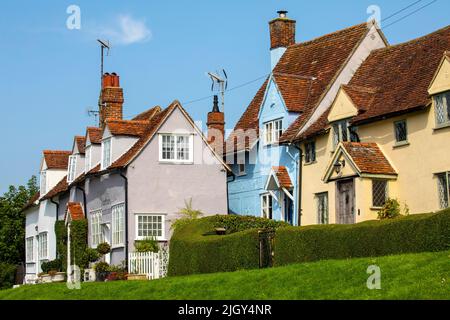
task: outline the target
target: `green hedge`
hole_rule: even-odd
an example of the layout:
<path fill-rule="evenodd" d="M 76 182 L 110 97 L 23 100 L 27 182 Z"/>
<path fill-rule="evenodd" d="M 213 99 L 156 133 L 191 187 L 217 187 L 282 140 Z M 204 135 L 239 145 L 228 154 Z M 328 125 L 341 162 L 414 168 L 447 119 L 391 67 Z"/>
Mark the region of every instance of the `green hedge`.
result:
<path fill-rule="evenodd" d="M 226 272 L 247 269 L 254 269 L 259 267 L 259 240 L 258 229 L 248 229 L 251 228 L 257 228 L 280 225 L 267 220 L 254 218 L 231 216 L 213 216 L 196 220 L 175 230 L 170 243 L 170 254 L 168 274 L 171 276 L 203 273 Z M 241 231 L 221 236 L 215 235 L 215 227 L 226 227 L 228 233 L 235 231 Z"/>
<path fill-rule="evenodd" d="M 450 209 L 442 212 L 433 214 L 413 215 L 392 220 L 363 222 L 355 225 L 336 225 L 301 227 L 290 227 L 277 229 L 274 246 L 275 250 L 274 265 L 277 266 L 328 259 L 344 259 L 348 258 L 380 256 L 405 253 L 430 252 L 446 250 L 450 249 Z"/>
<path fill-rule="evenodd" d="M 17 268 L 16 265 L 0 262 L 0 289 L 7 289 L 12 287 L 15 283 L 15 277 Z"/>

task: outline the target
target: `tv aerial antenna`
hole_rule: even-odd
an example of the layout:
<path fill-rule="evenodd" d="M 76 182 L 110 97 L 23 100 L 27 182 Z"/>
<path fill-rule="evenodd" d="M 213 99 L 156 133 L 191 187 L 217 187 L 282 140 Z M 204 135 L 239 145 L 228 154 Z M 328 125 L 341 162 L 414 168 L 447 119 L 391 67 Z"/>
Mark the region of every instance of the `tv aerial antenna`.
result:
<path fill-rule="evenodd" d="M 223 71 L 214 73 L 210 72 L 207 73 L 209 77 L 210 77 L 212 82 L 211 91 L 213 91 L 217 88 L 221 95 L 221 100 L 222 110 L 220 111 L 224 112 L 225 100 L 224 102 L 225 97 L 225 93 L 227 89 L 228 85 L 228 77 L 226 72 L 223 68 L 222 70 Z"/>
<path fill-rule="evenodd" d="M 101 49 L 101 79 L 102 79 L 104 72 L 104 61 L 105 49 L 106 51 L 106 55 L 109 56 L 109 54 L 111 47 L 110 43 L 108 40 L 104 41 L 106 40 L 97 39 L 98 43 L 99 42 Z"/>
<path fill-rule="evenodd" d="M 90 117 L 94 117 L 96 125 L 97 124 L 99 123 L 98 120 L 100 113 L 100 111 L 98 110 L 94 110 L 93 108 L 87 107 L 86 112 L 89 118 Z"/>

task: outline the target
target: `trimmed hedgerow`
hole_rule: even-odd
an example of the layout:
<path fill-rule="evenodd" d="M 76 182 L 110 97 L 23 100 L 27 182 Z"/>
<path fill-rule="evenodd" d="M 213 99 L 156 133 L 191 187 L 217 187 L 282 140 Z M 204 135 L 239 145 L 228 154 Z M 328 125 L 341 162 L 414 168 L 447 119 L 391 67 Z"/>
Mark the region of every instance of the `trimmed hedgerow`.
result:
<path fill-rule="evenodd" d="M 439 213 L 415 215 L 399 218 L 392 220 L 363 222 L 355 225 L 336 225 L 280 228 L 276 232 L 274 249 L 275 253 L 274 262 L 275 266 L 329 259 L 341 259 L 363 257 L 382 256 L 394 254 L 441 251 L 450 249 L 450 209 Z"/>
<path fill-rule="evenodd" d="M 233 216 L 213 216 L 196 220 L 175 230 L 170 243 L 169 276 L 204 273 L 225 272 L 247 269 L 254 269 L 259 267 L 259 240 L 258 229 L 270 227 L 274 228 L 279 225 L 264 219 Z M 215 234 L 215 228 L 225 227 L 228 234 L 220 236 Z"/>

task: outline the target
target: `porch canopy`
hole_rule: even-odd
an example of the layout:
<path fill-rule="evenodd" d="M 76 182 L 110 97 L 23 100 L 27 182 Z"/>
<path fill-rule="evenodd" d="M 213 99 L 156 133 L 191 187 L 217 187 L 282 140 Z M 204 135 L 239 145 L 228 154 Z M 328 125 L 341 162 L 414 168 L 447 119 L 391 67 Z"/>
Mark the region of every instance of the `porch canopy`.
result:
<path fill-rule="evenodd" d="M 265 190 L 269 192 L 278 202 L 282 201 L 276 196 L 275 191 L 281 191 L 294 202 L 294 198 L 290 190 L 292 190 L 293 186 L 291 179 L 287 170 L 283 165 L 278 167 L 272 167 L 272 168 L 265 185 Z"/>
<path fill-rule="evenodd" d="M 377 143 L 342 142 L 338 145 L 334 154 L 331 160 L 327 166 L 323 180 L 326 183 L 336 180 L 352 177 L 372 178 L 397 179 L 398 174 Z"/>

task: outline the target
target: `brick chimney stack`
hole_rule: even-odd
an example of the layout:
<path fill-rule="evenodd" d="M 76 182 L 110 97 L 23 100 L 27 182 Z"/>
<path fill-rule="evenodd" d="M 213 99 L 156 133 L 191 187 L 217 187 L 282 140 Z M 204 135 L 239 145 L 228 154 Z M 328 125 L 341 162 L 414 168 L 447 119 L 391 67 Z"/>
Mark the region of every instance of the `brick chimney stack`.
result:
<path fill-rule="evenodd" d="M 279 16 L 269 22 L 270 33 L 271 51 L 271 62 L 272 70 L 276 65 L 281 57 L 289 46 L 295 44 L 296 21 L 288 18 L 287 15 L 288 12 L 283 10 L 277 12 Z"/>
<path fill-rule="evenodd" d="M 213 103 L 213 107 L 212 111 L 208 113 L 207 119 L 208 137 L 208 141 L 214 150 L 220 154 L 222 154 L 223 150 L 224 139 L 225 129 L 225 122 L 224 113 L 220 111 L 218 101 L 218 96 L 214 95 Z"/>
<path fill-rule="evenodd" d="M 120 86 L 119 76 L 115 73 L 104 73 L 102 80 L 102 87 L 99 102 L 100 122 L 99 124 L 101 128 L 104 128 L 107 119 L 117 119 L 122 120 L 123 116 L 123 104 L 124 100 L 123 95 L 123 90 Z"/>

